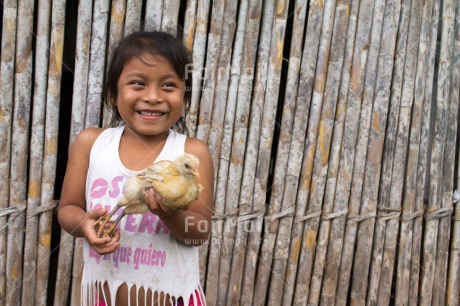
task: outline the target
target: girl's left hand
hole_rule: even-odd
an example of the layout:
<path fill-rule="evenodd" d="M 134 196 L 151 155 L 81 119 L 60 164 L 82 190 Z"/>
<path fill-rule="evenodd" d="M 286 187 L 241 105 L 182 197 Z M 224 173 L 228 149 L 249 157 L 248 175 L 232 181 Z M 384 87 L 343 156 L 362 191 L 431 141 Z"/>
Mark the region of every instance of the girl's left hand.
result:
<path fill-rule="evenodd" d="M 163 204 L 163 200 L 161 196 L 159 194 L 155 192 L 153 188 L 151 188 L 147 190 L 145 194 L 145 198 L 149 206 L 150 211 L 160 217 L 168 217 L 174 214 L 177 211 L 174 209 L 172 209 Z"/>

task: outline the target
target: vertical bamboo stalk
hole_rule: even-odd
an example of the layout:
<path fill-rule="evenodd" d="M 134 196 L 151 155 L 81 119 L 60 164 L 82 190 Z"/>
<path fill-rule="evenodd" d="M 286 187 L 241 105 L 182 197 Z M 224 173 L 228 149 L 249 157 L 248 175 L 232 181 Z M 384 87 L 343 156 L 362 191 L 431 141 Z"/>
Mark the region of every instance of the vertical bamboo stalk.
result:
<path fill-rule="evenodd" d="M 195 136 L 196 133 L 197 117 L 201 92 L 202 72 L 204 68 L 204 61 L 206 49 L 206 44 L 208 25 L 207 26 L 210 7 L 210 0 L 199 0 L 198 4 L 197 17 L 195 36 L 193 43 L 193 79 L 194 81 L 190 106 L 187 118 L 186 117 L 187 126 L 190 136 Z"/>
<path fill-rule="evenodd" d="M 237 101 L 230 158 L 227 181 L 225 203 L 225 211 L 226 217 L 223 224 L 223 232 L 221 244 L 221 257 L 219 266 L 218 283 L 218 295 L 217 304 L 222 305 L 226 304 L 229 281 L 231 272 L 231 263 L 233 251 L 236 222 L 236 218 L 243 170 L 245 151 L 247 140 L 247 134 L 249 118 L 248 116 L 250 107 L 250 98 L 245 91 L 242 91 L 242 83 L 245 77 L 245 73 L 241 66 L 234 72 L 239 71 L 238 85 L 238 89 L 234 94 Z M 241 18 L 246 32 L 248 5 L 248 1 L 245 1 L 240 4 L 240 9 L 238 18 Z M 247 54 L 245 41 L 243 46 L 242 63 Z"/>
<path fill-rule="evenodd" d="M 304 215 L 306 210 L 308 194 L 304 185 L 299 186 L 299 181 L 303 182 L 305 173 L 308 166 L 306 161 L 307 155 L 304 154 L 308 120 L 304 119 L 310 116 L 311 97 L 315 78 L 315 71 L 317 63 L 317 57 L 319 50 L 321 25 L 323 17 L 323 6 L 321 1 L 310 1 L 305 36 L 304 48 L 301 63 L 297 97 L 297 107 L 294 119 L 294 123 L 290 151 L 290 156 L 285 186 L 284 201 L 289 202 L 295 202 L 295 216 L 291 234 L 291 241 L 289 249 L 283 293 L 282 305 L 290 305 L 294 296 L 300 248 L 303 239 Z"/>
<path fill-rule="evenodd" d="M 107 62 L 113 47 L 123 38 L 124 34 L 124 26 L 126 11 L 126 0 L 113 0 L 110 15 L 111 13 L 109 35 L 108 42 L 109 40 L 108 48 L 105 59 Z M 106 108 L 102 108 L 103 117 L 102 120 L 102 127 L 109 127 L 109 121 L 112 115 L 110 110 Z"/>
<path fill-rule="evenodd" d="M 163 9 L 161 25 L 161 30 L 169 33 L 175 36 L 177 33 L 177 27 L 179 10 L 181 1 L 179 0 L 167 0 L 169 1 L 164 1 L 163 5 Z"/>
<path fill-rule="evenodd" d="M 351 5 L 347 31 L 347 38 L 344 57 L 336 112 L 333 133 L 332 145 L 326 187 L 325 201 L 326 205 L 332 201 L 334 213 L 347 212 L 347 203 L 343 201 L 340 202 L 336 201 L 336 197 L 340 159 L 344 134 L 345 118 L 347 103 L 347 99 L 351 73 L 351 63 L 353 55 L 353 48 L 357 25 L 357 18 L 359 5 L 359 1 L 351 1 Z M 320 303 L 330 305 L 335 303 L 335 295 L 337 288 L 338 274 L 343 241 L 343 234 L 345 227 L 345 215 L 332 219 L 330 227 L 330 234 L 327 250 L 324 277 Z"/>
<path fill-rule="evenodd" d="M 134 0 L 127 0 L 126 10 L 125 23 L 124 35 L 126 36 L 132 33 L 141 29 L 141 21 L 142 5 L 142 1 Z"/>
<path fill-rule="evenodd" d="M 457 1 L 447 2 L 443 3 L 444 7 L 443 18 L 443 35 L 447 35 L 444 41 L 446 50 L 447 69 L 443 71 L 446 75 L 438 82 L 445 82 L 441 89 L 446 100 L 447 106 L 445 121 L 446 121 L 446 131 L 444 147 L 442 176 L 439 182 L 442 184 L 441 207 L 449 214 L 440 219 L 437 246 L 433 294 L 432 304 L 445 305 L 446 299 L 449 252 L 449 242 L 451 238 L 451 221 L 450 214 L 453 210 L 453 206 L 452 202 L 455 158 L 455 146 L 457 138 L 458 104 L 460 99 L 453 99 L 452 94 L 454 90 L 458 91 L 459 85 L 452 82 L 453 78 L 455 58 L 454 41 L 455 16 Z"/>
<path fill-rule="evenodd" d="M 221 153 L 222 141 L 224 130 L 224 126 L 225 118 L 230 114 L 226 114 L 227 102 L 227 97 L 229 90 L 230 66 L 233 49 L 239 47 L 242 51 L 243 43 L 239 44 L 235 43 L 235 48 L 223 48 L 220 54 L 217 71 L 217 76 L 214 100 L 215 100 L 214 107 L 212 114 L 211 127 L 208 141 L 208 145 L 214 165 L 215 172 L 214 180 L 218 182 L 218 175 L 219 157 Z M 223 30 L 221 42 L 221 46 L 232 46 L 235 36 L 236 25 L 237 3 L 233 1 L 226 6 L 224 20 L 227 21 Z M 208 253 L 208 249 L 211 243 L 207 242 L 200 250 L 200 268 L 202 277 L 206 275 L 206 270 Z M 233 120 L 232 115 L 230 120 Z"/>
<path fill-rule="evenodd" d="M 219 265 L 221 254 L 224 221 L 228 214 L 225 211 L 226 204 L 227 182 L 231 152 L 232 143 L 236 112 L 236 104 L 241 68 L 241 62 L 243 55 L 243 51 L 245 32 L 246 18 L 242 18 L 244 10 L 241 14 L 238 21 L 232 58 L 231 67 L 230 81 L 228 89 L 228 96 L 221 96 L 222 100 L 226 98 L 226 104 L 225 117 L 222 140 L 222 147 L 219 157 L 219 163 L 217 181 L 215 193 L 214 212 L 211 234 L 211 239 L 208 264 L 206 290 L 207 302 L 212 305 L 217 305 L 219 296 L 219 285 L 218 281 L 219 275 Z M 240 6 L 242 10 L 248 6 L 243 2 Z"/>
<path fill-rule="evenodd" d="M 260 133 L 255 131 L 251 136 L 258 140 L 257 166 L 256 167 L 254 187 L 254 203 L 259 203 L 254 206 L 254 210 L 259 211 L 261 207 L 260 202 L 265 204 L 266 194 L 269 189 L 267 185 L 269 171 L 270 167 L 271 153 L 275 121 L 281 74 L 284 46 L 285 32 L 289 3 L 289 1 L 276 1 L 274 11 L 272 30 L 269 47 L 268 59 L 262 59 L 261 65 L 266 65 L 266 92 L 262 92 L 257 89 L 257 94 L 255 99 L 263 101 L 263 109 L 260 128 Z M 263 275 L 268 275 L 269 271 L 265 268 L 271 265 L 272 257 L 272 253 L 268 254 L 262 242 L 261 257 L 262 261 L 259 261 L 255 287 L 253 304 L 259 305 L 264 303 L 266 295 L 261 293 L 267 289 L 268 283 L 268 277 L 264 279 Z M 259 83 L 259 79 L 260 75 L 256 75 L 255 83 Z M 266 266 L 261 262 L 269 258 L 269 262 L 265 262 Z M 261 105 L 258 101 L 253 105 Z M 259 123 L 256 120 L 255 124 Z M 250 163 L 247 167 L 252 165 Z"/>
<path fill-rule="evenodd" d="M 320 296 L 323 279 L 329 235 L 330 231 L 331 219 L 337 216 L 345 214 L 345 211 L 333 213 L 333 202 L 326 192 L 326 182 L 329 176 L 329 165 L 339 160 L 338 154 L 330 155 L 336 152 L 333 147 L 331 148 L 334 124 L 340 84 L 341 73 L 343 64 L 350 7 L 350 1 L 346 0 L 338 0 L 335 10 L 335 16 L 332 29 L 332 39 L 330 47 L 330 53 L 325 88 L 325 93 L 319 126 L 319 133 L 316 146 L 316 150 L 313 169 L 313 179 L 314 184 L 309 202 L 310 207 L 317 207 L 311 211 L 315 211 L 322 209 L 322 217 L 321 224 L 316 224 L 316 230 L 319 232 L 317 241 L 316 250 L 312 256 L 312 273 L 308 300 L 310 304 L 318 304 L 320 301 Z M 311 220 L 319 223 L 318 218 Z M 334 166 L 330 169 L 334 172 Z"/>
<path fill-rule="evenodd" d="M 241 293 L 243 272 L 245 261 L 245 250 L 247 246 L 247 230 L 249 227 L 249 223 L 242 219 L 246 218 L 261 217 L 263 213 L 255 213 L 251 211 L 255 172 L 255 167 L 257 156 L 258 141 L 260 133 L 261 114 L 263 105 L 263 94 L 255 83 L 260 82 L 265 83 L 266 79 L 260 75 L 266 71 L 266 60 L 258 61 L 261 59 L 266 59 L 268 55 L 269 45 L 265 44 L 268 40 L 262 39 L 258 43 L 258 39 L 260 31 L 262 14 L 262 5 L 260 1 L 254 1 L 250 0 L 246 21 L 246 30 L 242 63 L 243 61 L 242 70 L 238 92 L 238 101 L 243 100 L 251 101 L 251 91 L 254 89 L 253 99 L 251 105 L 251 118 L 249 122 L 249 133 L 247 137 L 245 160 L 238 207 L 238 216 L 236 220 L 235 241 L 233 248 L 233 255 L 231 261 L 231 271 L 228 289 L 227 300 L 227 305 L 233 305 L 238 303 L 241 299 Z M 268 2 L 266 5 L 273 8 L 274 2 Z M 272 15 L 266 17 L 272 20 Z M 257 66 L 258 71 L 257 75 L 255 72 Z"/>
<path fill-rule="evenodd" d="M 414 98 L 414 89 L 417 66 L 417 52 L 419 47 L 421 24 L 421 9 L 423 5 L 420 1 L 414 1 L 412 3 L 406 52 L 409 56 L 406 57 L 404 69 L 404 78 L 402 90 L 401 105 L 399 117 L 396 145 L 393 160 L 393 170 L 390 191 L 389 202 L 379 204 L 389 208 L 387 215 L 389 219 L 386 223 L 386 232 L 384 235 L 384 248 L 378 294 L 378 303 L 385 304 L 390 303 L 391 293 L 391 283 L 392 283 L 399 224 L 398 216 L 400 211 L 402 210 L 401 203 L 403 195 L 403 189 L 405 178 L 404 172 L 406 168 L 407 154 L 409 143 L 409 131 L 410 127 L 412 106 Z M 385 222 L 385 215 L 380 222 Z"/>
<path fill-rule="evenodd" d="M 453 36 L 451 35 L 454 25 L 455 1 L 447 1 L 443 2 L 441 42 L 436 101 L 436 117 L 435 128 L 437 132 L 435 133 L 432 145 L 430 167 L 430 187 L 428 209 L 426 219 L 424 247 L 423 250 L 423 264 L 421 286 L 421 304 L 426 305 L 433 303 L 433 296 L 436 292 L 435 285 L 435 272 L 437 262 L 436 253 L 437 244 L 443 241 L 438 241 L 439 218 L 443 216 L 439 213 L 442 208 L 443 180 L 443 160 L 447 130 L 447 116 L 450 86 L 450 68 L 451 64 Z"/>
<path fill-rule="evenodd" d="M 89 64 L 89 58 L 91 35 L 92 13 L 92 0 L 83 0 L 79 2 L 78 14 L 77 33 L 75 65 L 75 74 L 74 87 L 72 101 L 72 118 L 69 144 L 73 143 L 80 131 L 84 129 L 85 123 L 86 104 Z M 61 231 L 61 236 L 59 253 L 58 268 L 54 301 L 55 306 L 66 304 L 68 295 L 72 268 L 72 262 L 74 251 L 74 237 L 65 231 Z"/>
<path fill-rule="evenodd" d="M 321 9 L 323 10 L 321 33 L 319 41 L 319 47 L 316 65 L 316 72 L 314 78 L 313 95 L 311 99 L 311 106 L 308 123 L 308 128 L 306 138 L 302 172 L 300 179 L 299 188 L 303 192 L 299 192 L 297 201 L 302 198 L 302 193 L 306 200 L 310 197 L 314 184 L 310 185 L 312 179 L 313 163 L 314 156 L 316 149 L 316 144 L 318 137 L 319 126 L 325 88 L 331 44 L 333 23 L 335 13 L 336 1 L 327 1 Z M 307 223 L 303 229 L 304 243 L 300 244 L 298 267 L 294 298 L 294 303 L 306 303 L 309 291 L 300 293 L 299 289 L 303 288 L 301 291 L 309 287 L 311 276 L 311 270 L 313 258 L 312 254 L 316 239 L 316 229 L 312 229 L 319 224 L 313 220 L 313 223 Z M 314 205 L 310 205 L 313 201 L 309 203 L 307 214 L 309 214 L 316 210 L 318 207 Z M 276 230 L 277 224 L 273 223 L 268 226 Z M 275 213 L 270 210 L 269 215 Z M 315 235 L 311 235 L 313 230 Z"/>
<path fill-rule="evenodd" d="M 27 173 L 28 147 L 29 125 L 29 118 L 32 96 L 32 45 L 33 23 L 34 6 L 33 1 L 23 1 L 18 4 L 18 14 L 16 39 L 16 51 L 14 85 L 14 105 L 11 148 L 10 191 L 9 206 L 19 210 L 9 217 L 8 232 L 7 259 L 6 274 L 7 272 L 6 287 L 6 304 L 11 305 L 20 305 L 21 297 L 23 271 L 23 267 L 22 263 L 25 222 L 24 210 L 26 209 L 27 187 L 26 183 Z"/>
<path fill-rule="evenodd" d="M 0 196 L 0 209 L 6 209 L 9 203 L 10 189 L 11 136 L 14 100 L 13 98 L 14 88 L 14 78 L 16 47 L 17 1 L 11 0 L 5 0 L 3 4 L 2 37 L 1 48 L 2 46 L 0 69 L 1 67 L 0 78 L 0 128 L 2 132 L 0 135 L 0 146 L 2 153 L 0 156 L 0 175 L 1 179 Z M 7 231 L 3 229 L 0 233 L 0 305 L 5 305 L 6 295 L 6 262 L 7 240 Z M 5 229 L 7 225 L 7 215 L 0 217 L 0 228 Z"/>
<path fill-rule="evenodd" d="M 99 0 L 94 2 L 90 48 L 89 70 L 87 96 L 86 101 L 86 106 L 85 127 L 96 127 L 100 126 L 101 116 L 101 110 L 102 102 L 101 97 L 103 85 L 105 67 L 106 53 L 107 37 L 108 21 L 110 6 L 109 0 Z"/>
<path fill-rule="evenodd" d="M 283 201 L 282 210 L 294 210 L 295 198 L 289 196 L 284 193 L 288 188 L 285 184 L 285 176 L 295 173 L 299 176 L 299 167 L 292 168 L 293 165 L 297 166 L 301 159 L 301 149 L 291 153 L 290 149 L 295 116 L 299 115 L 295 113 L 304 111 L 300 105 L 296 108 L 297 100 L 298 83 L 300 75 L 300 67 L 303 41 L 305 29 L 306 15 L 308 2 L 296 2 L 294 10 L 292 36 L 300 38 L 291 41 L 286 86 L 280 131 L 276 161 L 274 183 L 272 187 L 271 196 L 276 201 Z M 284 218 L 280 220 L 279 229 L 275 245 L 276 246 L 273 263 L 272 275 L 285 276 L 286 262 L 288 258 L 290 231 L 292 224 L 292 218 Z M 283 289 L 282 277 L 272 279 L 269 290 L 268 303 L 281 304 Z M 243 228 L 250 228 L 249 223 Z M 246 235 L 243 239 L 247 239 Z"/>
<path fill-rule="evenodd" d="M 457 200 L 455 204 L 455 213 L 453 218 L 452 233 L 452 241 L 450 251 L 450 256 L 447 289 L 447 305 L 454 305 L 459 304 L 460 294 L 460 207 Z M 454 52 L 452 60 L 452 84 L 451 101 L 459 101 L 460 97 L 460 17 L 460 5 L 457 1 L 455 12 L 456 16 L 455 18 L 454 41 Z M 457 191 L 460 185 L 460 171 L 457 170 Z M 456 166 L 460 168 L 460 163 Z"/>
<path fill-rule="evenodd" d="M 43 155 L 43 174 L 41 186 L 41 207 L 48 209 L 40 214 L 39 227 L 39 239 L 37 259 L 37 284 L 35 298 L 37 305 L 46 305 L 46 294 L 48 286 L 50 247 L 51 247 L 52 215 L 53 217 L 52 207 L 47 208 L 50 204 L 54 203 L 54 192 L 57 157 L 57 150 L 59 119 L 60 96 L 62 67 L 62 62 L 64 39 L 64 32 L 66 0 L 53 1 L 52 8 L 51 32 L 50 45 L 50 56 L 48 72 L 48 78 L 45 127 L 45 149 Z"/>
<path fill-rule="evenodd" d="M 183 38 L 184 45 L 192 52 L 193 50 L 193 43 L 195 34 L 197 19 L 196 21 L 197 7 L 197 0 L 191 0 L 187 2 L 187 7 L 185 13 L 184 21 Z M 236 24 L 234 17 L 230 19 L 224 19 L 231 25 Z"/>
<path fill-rule="evenodd" d="M 419 160 L 421 140 L 422 118 L 424 108 L 425 98 L 424 94 L 425 90 L 425 85 L 428 67 L 427 68 L 429 54 L 427 46 L 429 45 L 429 28 L 433 1 L 427 1 L 423 6 L 418 53 L 417 64 L 417 73 L 415 81 L 414 103 L 410 131 L 409 153 L 407 163 L 406 187 L 403 199 L 402 216 L 399 243 L 399 247 L 396 289 L 396 300 L 398 304 L 408 304 L 409 300 L 410 266 L 411 258 L 410 258 L 413 239 L 413 217 L 416 212 L 415 207 L 417 176 L 417 169 Z"/>
<path fill-rule="evenodd" d="M 216 82 L 218 70 L 218 65 L 221 49 L 221 39 L 223 28 L 223 19 L 225 4 L 225 0 L 216 0 L 218 1 L 213 1 L 211 18 L 210 23 L 210 30 L 208 36 L 208 42 L 206 58 L 206 68 L 204 71 L 203 85 L 200 103 L 200 110 L 196 137 L 206 142 L 208 138 L 210 127 L 213 108 L 216 85 Z M 195 81 L 199 82 L 202 80 L 197 80 Z"/>
<path fill-rule="evenodd" d="M 35 64 L 34 88 L 31 137 L 30 141 L 31 147 L 30 151 L 28 195 L 27 205 L 29 210 L 35 210 L 40 204 L 40 198 L 42 178 L 42 163 L 44 147 L 43 141 L 45 130 L 45 120 L 47 80 L 49 54 L 48 50 L 50 37 L 49 38 L 51 10 L 51 5 L 49 1 L 40 1 L 37 24 Z M 29 305 L 35 304 L 34 297 L 36 290 L 36 272 L 37 266 L 41 263 L 36 261 L 37 257 L 38 220 L 38 215 L 34 215 L 27 218 L 24 251 L 24 275 L 23 286 L 28 289 L 22 291 L 22 305 Z"/>
<path fill-rule="evenodd" d="M 145 20 L 144 29 L 148 31 L 159 31 L 161 28 L 162 19 L 163 7 L 163 0 L 147 0 L 146 5 Z"/>
<path fill-rule="evenodd" d="M 351 78 L 348 93 L 348 97 L 344 133 L 338 176 L 337 189 L 335 201 L 340 207 L 344 207 L 348 206 L 348 221 L 345 228 L 342 253 L 340 266 L 338 287 L 335 301 L 339 305 L 345 305 L 348 295 L 350 279 L 357 228 L 357 224 L 354 222 L 359 214 L 360 200 L 355 198 L 350 198 L 352 183 L 354 179 L 355 165 L 354 161 L 362 162 L 363 158 L 355 158 L 357 149 L 359 116 L 361 108 L 361 101 L 363 93 L 365 69 L 367 61 L 370 36 L 370 26 L 372 19 L 374 3 L 373 1 L 362 0 L 360 4 L 355 42 L 351 67 Z"/>
<path fill-rule="evenodd" d="M 358 161 L 354 169 L 351 196 L 351 202 L 361 202 L 360 215 L 373 216 L 363 220 L 359 225 L 356 237 L 356 249 L 354 257 L 354 261 L 358 263 L 355 267 L 352 274 L 351 303 L 361 304 L 365 303 L 370 260 L 371 258 L 375 219 L 373 217 L 377 208 L 378 186 L 383 148 L 383 141 L 385 134 L 386 116 L 380 113 L 386 114 L 386 103 L 379 105 L 373 105 L 382 31 L 385 6 L 385 0 L 374 2 L 374 8 L 370 43 L 366 68 L 362 101 L 355 161 Z M 372 110 L 375 106 L 375 112 L 380 112 L 376 117 L 372 119 Z"/>
<path fill-rule="evenodd" d="M 428 152 L 430 140 L 430 127 L 433 95 L 432 93 L 434 76 L 435 60 L 437 45 L 438 25 L 440 1 L 435 0 L 431 15 L 431 22 L 429 34 L 429 45 L 427 63 L 428 70 L 427 77 L 425 81 L 424 108 L 422 118 L 421 141 L 420 146 L 419 161 L 417 169 L 417 180 L 415 205 L 413 239 L 411 256 L 410 281 L 409 304 L 420 303 L 419 293 L 420 283 L 421 254 L 422 234 L 424 221 L 422 219 L 425 208 L 425 180 L 427 176 Z"/>

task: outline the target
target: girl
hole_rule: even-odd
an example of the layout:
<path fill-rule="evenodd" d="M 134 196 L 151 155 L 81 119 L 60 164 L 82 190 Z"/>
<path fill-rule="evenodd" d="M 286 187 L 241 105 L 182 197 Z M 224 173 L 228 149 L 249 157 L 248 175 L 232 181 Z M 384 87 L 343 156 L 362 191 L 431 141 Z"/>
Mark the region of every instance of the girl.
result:
<path fill-rule="evenodd" d="M 90 128 L 80 133 L 71 148 L 59 206 L 58 218 L 63 229 L 77 237 L 85 237 L 83 250 L 84 264 L 82 283 L 82 305 L 205 305 L 204 296 L 200 287 L 198 251 L 196 247 L 208 239 L 213 202 L 213 165 L 207 145 L 198 139 L 187 137 L 177 131 L 185 131 L 184 115 L 191 96 L 191 76 L 186 74 L 187 65 L 191 63 L 189 53 L 179 40 L 166 33 L 158 32 L 138 32 L 124 38 L 113 51 L 106 78 L 103 96 L 104 102 L 113 114 L 112 129 Z M 144 195 L 151 211 L 142 215 L 129 215 L 122 219 L 113 237 L 97 238 L 96 220 L 108 212 L 123 194 L 123 187 L 127 178 L 135 175 L 154 161 L 172 160 L 185 152 L 193 154 L 200 160 L 200 175 L 199 182 L 204 188 L 199 199 L 193 202 L 187 211 L 169 209 L 163 205 L 161 197 L 151 188 Z"/>

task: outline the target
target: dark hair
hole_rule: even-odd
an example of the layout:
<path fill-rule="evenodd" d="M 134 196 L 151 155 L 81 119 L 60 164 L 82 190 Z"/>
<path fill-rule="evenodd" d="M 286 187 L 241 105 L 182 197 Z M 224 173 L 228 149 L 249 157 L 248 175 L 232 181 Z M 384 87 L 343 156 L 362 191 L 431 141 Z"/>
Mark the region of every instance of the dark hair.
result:
<path fill-rule="evenodd" d="M 186 66 L 192 63 L 190 52 L 179 39 L 166 32 L 152 31 L 154 32 L 141 32 L 143 31 L 130 34 L 121 40 L 112 51 L 102 95 L 104 105 L 111 113 L 111 117 L 108 124 L 113 127 L 120 124 L 122 120 L 117 108 L 116 101 L 118 94 L 118 81 L 121 74 L 126 63 L 133 58 L 139 57 L 146 53 L 155 56 L 160 56 L 166 59 L 173 67 L 176 73 L 181 79 L 185 81 L 185 89 L 184 100 L 185 106 L 183 115 L 173 127 L 180 132 L 187 133 L 187 128 L 185 122 L 185 117 L 189 108 L 191 99 L 192 81 L 192 73 L 188 73 Z"/>

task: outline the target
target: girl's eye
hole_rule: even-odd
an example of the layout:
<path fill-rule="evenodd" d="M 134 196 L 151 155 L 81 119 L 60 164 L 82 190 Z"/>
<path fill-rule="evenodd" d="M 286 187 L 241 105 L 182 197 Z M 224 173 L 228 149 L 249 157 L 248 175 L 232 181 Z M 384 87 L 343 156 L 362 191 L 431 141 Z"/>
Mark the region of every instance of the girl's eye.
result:
<path fill-rule="evenodd" d="M 166 84 L 165 82 L 163 86 L 166 87 L 175 87 L 175 84 L 171 82 L 166 82 Z"/>
<path fill-rule="evenodd" d="M 144 86 L 145 84 L 144 82 L 140 81 L 133 81 L 129 84 L 137 86 Z"/>

